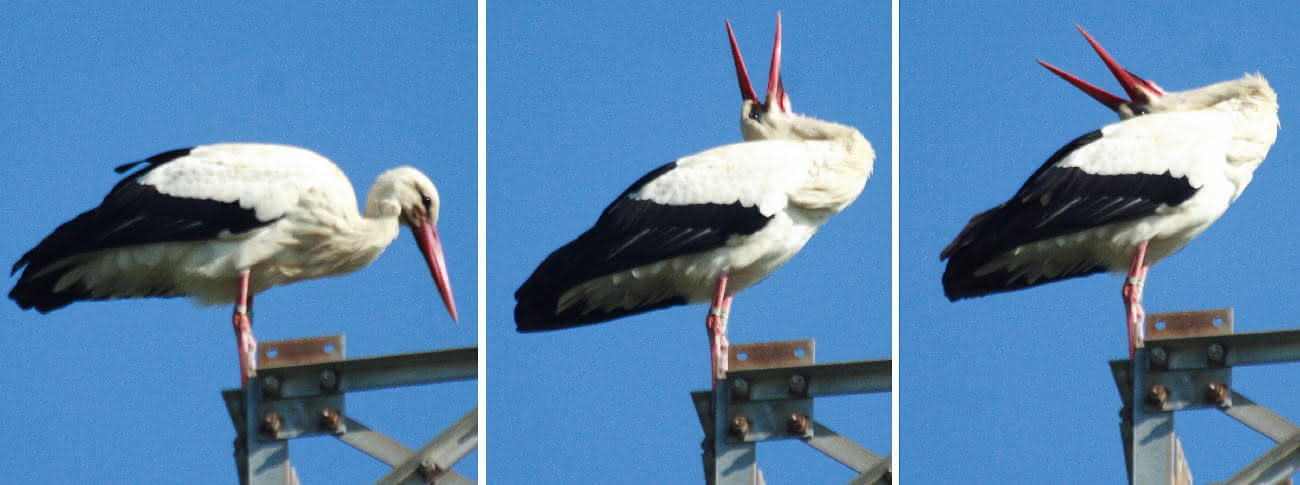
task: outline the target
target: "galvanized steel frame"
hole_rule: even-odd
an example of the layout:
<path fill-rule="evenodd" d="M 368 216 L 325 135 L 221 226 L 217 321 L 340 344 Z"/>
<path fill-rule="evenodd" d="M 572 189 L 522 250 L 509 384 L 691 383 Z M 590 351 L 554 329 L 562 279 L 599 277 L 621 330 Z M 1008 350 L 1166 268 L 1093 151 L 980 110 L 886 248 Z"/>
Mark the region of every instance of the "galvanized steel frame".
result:
<path fill-rule="evenodd" d="M 1231 485 L 1250 484 L 1271 484 L 1286 481 L 1300 466 L 1300 427 L 1251 400 L 1232 387 L 1232 369 L 1238 366 L 1300 362 L 1300 330 L 1233 334 L 1231 309 L 1149 315 L 1146 330 L 1155 336 L 1134 352 L 1133 360 L 1114 360 L 1110 364 L 1123 404 L 1120 427 L 1131 484 L 1190 484 L 1191 474 L 1174 428 L 1174 413 L 1188 409 L 1217 409 L 1279 444 L 1222 483 Z M 1169 317 L 1180 324 L 1157 328 L 1158 324 L 1170 322 Z"/>
<path fill-rule="evenodd" d="M 757 368 L 732 371 L 710 391 L 694 391 L 691 395 L 705 435 L 702 458 L 707 483 L 713 485 L 760 484 L 764 482 L 757 464 L 756 446 L 758 442 L 785 439 L 799 439 L 859 474 L 850 484 L 889 484 L 891 477 L 891 457 L 879 456 L 813 419 L 813 402 L 817 397 L 892 392 L 892 360 L 875 360 L 783 367 Z M 788 345 L 796 342 L 733 345 L 733 357 L 738 350 L 768 345 Z M 810 350 L 812 341 L 803 341 Z"/>
<path fill-rule="evenodd" d="M 393 467 L 391 472 L 378 479 L 377 484 L 469 484 L 473 482 L 449 469 L 477 446 L 477 406 L 417 451 L 413 451 L 364 425 L 345 413 L 345 399 L 347 392 L 477 379 L 477 349 L 473 347 L 342 360 L 342 337 L 336 337 L 331 356 L 272 368 L 261 367 L 257 378 L 249 380 L 245 389 L 228 389 L 222 394 L 236 429 L 235 456 L 241 485 L 295 485 L 299 482 L 288 456 L 289 439 L 308 436 L 329 435 Z M 319 337 L 294 341 L 268 342 L 262 346 L 300 342 L 318 343 Z"/>

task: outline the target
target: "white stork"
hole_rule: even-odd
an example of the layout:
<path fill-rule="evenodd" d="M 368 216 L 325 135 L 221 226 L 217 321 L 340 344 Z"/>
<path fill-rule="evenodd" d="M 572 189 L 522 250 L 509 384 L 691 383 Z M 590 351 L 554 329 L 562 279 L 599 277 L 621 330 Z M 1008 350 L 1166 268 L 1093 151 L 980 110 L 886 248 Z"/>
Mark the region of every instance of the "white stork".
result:
<path fill-rule="evenodd" d="M 1168 92 L 1120 67 L 1084 29 L 1078 28 L 1133 100 L 1112 95 L 1044 62 L 1038 62 L 1116 112 L 1122 120 L 1076 138 L 1052 155 L 1009 201 L 975 216 L 940 256 L 949 261 L 942 279 L 946 296 L 953 300 L 1024 288 L 1105 271 L 1125 271 L 1129 274 L 1122 292 L 1128 316 L 1130 349 L 1141 346 L 1142 289 L 1149 266 L 1177 251 L 1210 226 L 1240 196 L 1275 140 L 1278 124 L 1276 94 L 1262 76 L 1252 75 L 1183 92 Z"/>
<path fill-rule="evenodd" d="M 743 100 L 741 129 L 746 142 L 722 146 L 679 159 L 645 174 L 607 207 L 591 229 L 549 255 L 516 292 L 515 316 L 519 332 L 545 331 L 590 324 L 675 305 L 713 300 L 707 324 L 710 337 L 714 379 L 725 377 L 727 348 L 725 333 L 727 314 L 734 294 L 765 278 L 799 251 L 820 226 L 856 199 L 872 170 L 874 152 L 868 142 L 855 128 L 791 113 L 780 78 L 780 19 L 779 14 L 766 101 L 758 102 L 728 22 L 727 26 Z"/>
<path fill-rule="evenodd" d="M 145 165 L 115 185 L 100 205 L 61 225 L 15 263 L 11 272 L 24 271 L 9 295 L 22 308 L 47 313 L 77 301 L 126 298 L 192 296 L 201 304 L 235 303 L 233 321 L 240 350 L 241 382 L 254 375 L 255 342 L 251 330 L 252 296 L 273 286 L 356 271 L 372 262 L 397 237 L 399 221 L 411 227 L 453 321 L 456 311 L 436 226 L 440 196 L 429 178 L 412 167 L 398 167 L 380 174 L 370 191 L 364 216 L 358 212 L 354 190 L 348 179 L 330 160 L 304 148 L 268 144 L 214 144 L 170 151 L 117 167 L 118 174 Z"/>

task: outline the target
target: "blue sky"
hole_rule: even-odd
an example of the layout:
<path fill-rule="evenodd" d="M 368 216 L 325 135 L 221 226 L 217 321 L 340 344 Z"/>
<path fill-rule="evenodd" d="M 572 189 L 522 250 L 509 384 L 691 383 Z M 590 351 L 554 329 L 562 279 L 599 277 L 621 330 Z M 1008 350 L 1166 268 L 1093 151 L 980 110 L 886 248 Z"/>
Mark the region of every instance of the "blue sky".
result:
<path fill-rule="evenodd" d="M 732 343 L 816 338 L 818 362 L 887 358 L 890 353 L 890 6 L 888 2 L 836 2 L 790 7 L 771 2 L 705 7 L 683 2 L 670 6 L 594 2 L 553 7 L 488 2 L 488 221 L 487 332 L 489 467 L 493 483 L 698 483 L 702 476 L 699 443 L 703 437 L 688 392 L 708 388 L 708 348 L 704 325 L 706 305 L 684 306 L 588 327 L 540 334 L 516 334 L 512 314 L 514 291 L 548 253 L 590 228 L 603 208 L 641 175 L 671 160 L 738 140 L 740 99 L 723 22 L 729 17 L 756 85 L 764 89 L 777 10 L 783 15 L 783 77 L 795 111 L 859 127 L 878 152 L 875 172 L 861 197 L 816 234 L 800 254 L 766 280 L 736 296 L 729 330 Z M 826 398 L 817 403 L 816 418 L 880 454 L 889 453 L 889 395 Z M 770 483 L 804 483 L 810 475 L 825 483 L 847 482 L 852 472 L 797 442 L 760 444 L 758 459 Z"/>
<path fill-rule="evenodd" d="M 1278 1 L 1238 8 L 1145 2 L 950 3 L 938 8 L 906 1 L 901 11 L 900 315 L 900 466 L 908 483 L 943 483 L 978 469 L 997 474 L 974 477 L 974 482 L 1028 482 L 1030 477 L 1068 477 L 1067 483 L 1121 483 L 1125 472 L 1117 425 L 1120 403 L 1106 361 L 1127 356 L 1120 276 L 1100 275 L 1012 293 L 950 303 L 941 296 L 939 252 L 974 214 L 1005 201 L 1044 160 L 1067 141 L 1117 119 L 1108 110 L 1033 62 L 1042 59 L 1112 92 L 1123 92 L 1073 25 L 1082 25 L 1126 68 L 1171 90 L 1190 89 L 1259 71 L 1279 93 L 1282 125 L 1276 144 L 1244 194 L 1218 223 L 1183 250 L 1152 268 L 1144 294 L 1148 312 L 1235 307 L 1238 332 L 1292 329 L 1300 304 L 1294 297 L 1298 262 L 1293 258 L 1296 157 L 1299 148 L 1290 129 L 1299 117 L 1293 99 L 1296 74 L 1295 8 Z M 1175 420 L 1197 483 L 1223 480 L 1272 447 L 1272 442 L 1214 410 L 1180 413 Z M 1240 392 L 1292 419 L 1300 415 L 1293 393 L 1300 374 L 1294 366 L 1237 370 L 1233 382 Z"/>
<path fill-rule="evenodd" d="M 336 161 L 362 197 L 381 170 L 406 163 L 424 170 L 439 187 L 443 204 L 439 224 L 462 323 L 452 325 L 408 230 L 373 265 L 353 275 L 272 289 L 257 298 L 255 332 L 261 341 L 345 333 L 351 357 L 476 345 L 476 166 L 476 12 L 473 3 L 404 2 L 360 7 L 242 4 L 172 8 L 150 3 L 115 7 L 7 5 L 0 22 L 0 154 L 9 183 L 0 201 L 0 255 L 7 266 L 62 222 L 95 205 L 119 178 L 112 167 L 174 148 L 221 141 L 264 141 L 306 146 Z M 0 386 L 5 404 L 0 436 L 13 444 L 0 453 L 0 466 L 11 483 L 231 483 L 235 480 L 231 443 L 235 436 L 218 391 L 239 385 L 229 306 L 196 307 L 186 299 L 80 303 L 47 315 L 21 311 L 9 301 L 0 306 Z M 348 414 L 415 449 L 475 405 L 474 382 L 355 394 L 348 401 Z M 294 441 L 290 453 L 304 483 L 358 483 L 376 480 L 388 467 L 330 438 Z M 474 477 L 475 454 L 455 469 Z"/>
<path fill-rule="evenodd" d="M 688 306 L 562 332 L 522 335 L 514 332 L 512 292 L 546 255 L 590 226 L 607 203 L 645 172 L 673 159 L 739 140 L 739 99 L 722 21 L 730 17 L 759 89 L 764 85 L 776 11 L 784 14 L 784 79 L 796 111 L 858 127 L 878 150 L 875 173 L 858 201 L 828 223 L 789 264 L 735 299 L 731 342 L 816 338 L 820 362 L 884 358 L 890 354 L 890 4 L 872 1 L 790 6 L 768 1 L 740 6 L 577 4 L 554 7 L 488 2 L 487 301 L 487 454 L 493 483 L 692 483 L 700 480 L 700 431 L 687 393 L 708 387 L 704 305 Z M 1284 127 L 1251 186 L 1213 228 L 1152 270 L 1145 297 L 1149 312 L 1234 307 L 1240 332 L 1294 328 L 1297 262 L 1291 257 L 1296 145 L 1286 128 L 1299 117 L 1289 97 L 1296 80 L 1294 9 L 1279 1 L 1240 10 L 1159 3 L 903 3 L 901 10 L 900 323 L 901 475 L 916 483 L 1007 481 L 1007 477 L 1069 477 L 1076 483 L 1120 483 L 1124 473 L 1116 416 L 1120 405 L 1106 362 L 1126 355 L 1119 277 L 1103 275 L 957 303 L 942 298 L 938 254 L 972 215 L 1002 202 L 1061 144 L 1116 119 L 1112 113 L 1033 63 L 1041 58 L 1113 92 L 1118 86 L 1072 25 L 1084 25 L 1126 68 L 1171 90 L 1189 89 L 1259 71 L 1279 93 Z M 444 204 L 439 225 L 463 323 L 451 325 L 410 236 L 404 233 L 374 265 L 353 275 L 273 289 L 257 298 L 256 334 L 263 340 L 346 333 L 351 357 L 475 345 L 476 341 L 475 14 L 473 3 L 405 3 L 359 7 L 238 5 L 184 8 L 9 5 L 0 28 L 0 155 L 10 184 L 0 199 L 0 256 L 10 263 L 62 222 L 95 205 L 119 178 L 111 167 L 168 149 L 218 141 L 265 141 L 307 146 L 337 161 L 362 196 L 379 171 L 402 163 L 418 166 L 438 184 Z M 178 299 L 76 304 L 45 316 L 0 304 L 1 437 L 23 444 L 0 452 L 0 466 L 15 483 L 159 483 L 232 480 L 231 428 L 218 392 L 238 384 L 229 306 L 199 307 Z M 473 382 L 357 394 L 348 400 L 351 415 L 414 448 L 475 405 Z M 1177 425 L 1198 482 L 1224 480 L 1273 444 L 1214 410 L 1179 414 Z M 387 468 L 331 439 L 294 441 L 291 454 L 304 483 L 365 482 Z M 888 396 L 831 397 L 818 402 L 816 418 L 881 454 L 890 451 Z M 852 473 L 798 443 L 768 443 L 758 455 L 770 483 L 846 482 Z M 1276 367 L 1237 370 L 1235 388 L 1286 417 L 1300 416 L 1293 394 L 1300 371 Z M 456 469 L 474 477 L 476 453 Z M 971 478 L 971 470 L 1002 471 Z"/>

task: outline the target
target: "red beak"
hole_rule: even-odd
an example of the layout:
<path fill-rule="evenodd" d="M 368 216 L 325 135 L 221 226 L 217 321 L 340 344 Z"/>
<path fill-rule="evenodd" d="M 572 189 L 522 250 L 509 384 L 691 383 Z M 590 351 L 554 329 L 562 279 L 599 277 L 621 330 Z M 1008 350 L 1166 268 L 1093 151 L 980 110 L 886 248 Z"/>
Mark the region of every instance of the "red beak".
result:
<path fill-rule="evenodd" d="M 763 106 L 770 106 L 774 103 L 779 110 L 788 113 L 790 108 L 780 75 L 781 49 L 781 18 L 778 12 L 776 31 L 765 102 L 759 104 Z M 756 93 L 752 86 L 731 26 L 726 20 L 726 27 L 731 45 L 731 49 L 736 69 L 739 86 L 743 100 L 758 102 Z"/>
<path fill-rule="evenodd" d="M 427 221 L 422 221 L 417 227 L 413 227 L 413 232 L 422 253 L 428 265 L 444 303 L 454 321 L 459 320 L 448 276 L 444 255 L 436 229 L 432 223 Z"/>
<path fill-rule="evenodd" d="M 1148 103 L 1152 94 L 1159 96 L 1166 93 L 1158 86 L 1129 72 L 1118 64 L 1082 27 L 1075 25 L 1088 41 L 1126 92 L 1131 98 L 1133 103 Z M 1040 64 L 1109 108 L 1118 111 L 1121 106 L 1130 102 L 1090 84 L 1062 70 L 1043 61 L 1039 60 Z"/>

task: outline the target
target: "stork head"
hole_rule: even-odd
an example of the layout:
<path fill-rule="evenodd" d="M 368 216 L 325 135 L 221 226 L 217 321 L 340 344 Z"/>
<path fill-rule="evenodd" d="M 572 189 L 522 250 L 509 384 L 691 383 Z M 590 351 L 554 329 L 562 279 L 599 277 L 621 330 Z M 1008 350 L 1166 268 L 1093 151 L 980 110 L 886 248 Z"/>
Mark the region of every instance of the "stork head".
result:
<path fill-rule="evenodd" d="M 783 138 L 779 133 L 781 120 L 792 114 L 789 97 L 785 92 L 780 74 L 781 52 L 781 18 L 778 12 L 775 38 L 765 99 L 760 103 L 750 81 L 746 68 L 729 21 L 725 21 L 729 37 L 739 85 L 743 101 L 741 124 L 742 134 L 745 140 Z"/>
<path fill-rule="evenodd" d="M 1040 60 L 1040 64 L 1117 113 L 1122 120 L 1148 113 L 1154 102 L 1168 93 L 1153 82 L 1144 79 L 1133 74 L 1122 67 L 1081 27 L 1075 26 L 1088 41 L 1132 100 L 1126 100 L 1094 86 L 1058 68 Z"/>
<path fill-rule="evenodd" d="M 368 216 L 382 216 L 397 217 L 412 230 L 444 303 L 454 321 L 458 317 L 446 267 L 445 259 L 436 228 L 439 212 L 439 195 L 436 188 L 429 178 L 415 168 L 404 166 L 386 171 L 378 177 L 368 196 L 366 212 Z"/>

